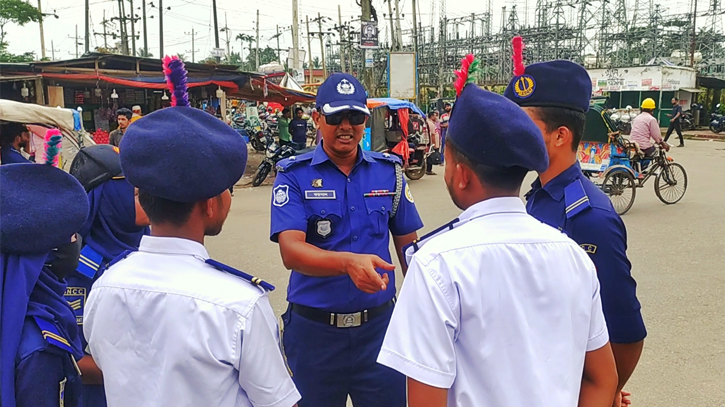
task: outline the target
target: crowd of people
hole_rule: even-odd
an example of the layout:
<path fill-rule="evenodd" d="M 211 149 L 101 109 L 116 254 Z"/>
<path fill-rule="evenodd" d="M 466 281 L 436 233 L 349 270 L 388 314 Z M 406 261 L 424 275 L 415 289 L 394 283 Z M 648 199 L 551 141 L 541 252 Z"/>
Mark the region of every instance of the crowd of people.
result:
<path fill-rule="evenodd" d="M 462 81 L 455 106 L 428 115 L 433 145 L 445 163 L 443 177 L 453 203 L 463 211 L 457 219 L 419 238 L 423 222 L 397 156 L 362 150 L 359 145 L 370 115 L 365 88 L 351 74 L 333 73 L 319 88 L 313 118 L 322 140 L 313 151 L 280 162 L 271 197 L 270 240 L 278 244 L 282 261 L 290 273 L 286 307 L 280 327 L 268 299 L 272 284 L 210 258 L 203 242 L 222 231 L 232 202 L 229 189 L 244 175 L 247 147 L 236 131 L 210 114 L 190 106 L 182 93 L 174 93 L 172 106 L 152 113 L 128 127 L 134 113 L 121 110 L 113 144 L 88 147 L 78 154 L 92 166 L 70 175 L 53 166 L 50 147 L 41 166 L 21 162 L 19 151 L 27 141 L 21 133 L 2 145 L 1 198 L 0 398 L 4 407 L 47 406 L 345 406 L 349 397 L 355 406 L 425 407 L 495 405 L 621 407 L 631 403 L 624 387 L 639 361 L 646 332 L 627 254 L 626 228 L 605 194 L 584 176 L 575 158 L 591 96 L 591 82 L 584 68 L 565 60 L 522 67 L 501 96 Z M 284 112 L 279 128 L 282 142 L 301 143 L 300 109 Z M 165 58 L 165 71 L 178 92 L 185 70 L 178 58 Z M 390 245 L 391 239 L 405 279 L 398 297 Z M 532 170 L 539 174 L 524 202 L 519 198 L 524 178 Z"/>

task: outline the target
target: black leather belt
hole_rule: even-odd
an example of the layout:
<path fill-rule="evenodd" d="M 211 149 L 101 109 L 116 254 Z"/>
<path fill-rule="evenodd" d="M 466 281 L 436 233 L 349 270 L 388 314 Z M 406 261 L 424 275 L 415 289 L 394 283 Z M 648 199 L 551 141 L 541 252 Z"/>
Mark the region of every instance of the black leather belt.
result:
<path fill-rule="evenodd" d="M 345 328 L 358 327 L 378 316 L 383 315 L 386 311 L 394 306 L 395 302 L 395 297 L 389 301 L 379 306 L 358 312 L 350 313 L 331 313 L 319 309 L 291 303 L 291 311 L 307 319 L 340 328 Z"/>

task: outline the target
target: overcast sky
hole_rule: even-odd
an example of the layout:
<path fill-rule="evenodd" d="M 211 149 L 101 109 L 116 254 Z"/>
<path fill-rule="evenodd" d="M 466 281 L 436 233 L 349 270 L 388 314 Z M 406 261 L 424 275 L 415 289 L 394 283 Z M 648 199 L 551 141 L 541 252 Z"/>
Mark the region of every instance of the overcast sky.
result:
<path fill-rule="evenodd" d="M 254 35 L 257 7 L 260 14 L 260 46 L 276 46 L 276 40 L 270 40 L 278 25 L 286 30 L 280 38 L 280 48 L 284 49 L 292 46 L 292 35 L 288 28 L 292 23 L 292 0 L 260 0 L 256 2 L 245 0 L 217 0 L 219 28 L 225 27 L 225 20 L 231 32 L 231 49 L 238 53 L 241 44 L 233 39 L 239 33 Z M 212 0 L 163 0 L 164 8 L 171 7 L 164 13 L 164 50 L 166 54 L 184 53 L 190 58 L 191 48 L 191 36 L 186 34 L 193 29 L 196 33 L 195 47 L 197 60 L 207 57 L 214 46 Z M 74 58 L 76 49 L 74 40 L 76 24 L 81 43 L 84 35 L 84 0 L 41 0 L 43 12 L 55 12 L 60 18 L 47 17 L 44 24 L 46 54 L 51 58 L 51 40 L 55 49 L 55 59 Z M 333 19 L 323 30 L 337 23 L 337 6 L 340 5 L 343 23 L 359 16 L 361 10 L 354 0 L 299 0 L 299 18 L 304 21 L 305 16 L 316 17 L 318 13 Z M 41 55 L 39 24 L 31 23 L 23 27 L 10 24 L 5 27 L 10 52 L 17 53 L 34 50 L 37 56 Z M 106 18 L 118 17 L 118 0 L 90 0 L 92 33 L 103 33 L 102 22 L 105 10 Z M 496 30 L 500 24 L 502 6 L 516 4 L 521 22 L 524 22 L 524 9 L 528 9 L 529 21 L 533 21 L 536 0 L 493 0 L 493 25 Z M 450 19 L 486 11 L 486 0 L 463 0 L 455 2 L 448 0 L 446 13 Z M 148 40 L 150 53 L 159 58 L 159 28 L 158 9 L 149 7 L 152 2 L 157 7 L 160 0 L 146 0 L 148 21 Z M 400 10 L 404 17 L 401 24 L 403 30 L 410 29 L 412 25 L 412 0 L 400 0 Z M 685 13 L 690 9 L 690 1 L 670 1 L 662 2 L 669 12 Z M 431 0 L 418 0 L 422 25 L 427 26 L 431 20 Z M 381 0 L 372 0 L 381 21 L 388 12 L 388 5 Z M 300 24 L 300 48 L 307 49 L 306 25 Z M 103 45 L 103 36 L 91 35 L 91 49 Z M 313 40 L 312 45 L 313 56 L 320 55 L 319 40 Z M 137 15 L 141 15 L 141 0 L 133 0 Z M 432 0 L 435 4 L 433 17 L 437 20 L 440 1 Z M 380 39 L 385 41 L 385 23 L 381 22 Z M 225 35 L 222 31 L 220 35 L 220 46 L 225 47 Z M 143 47 L 142 35 L 136 42 L 136 49 Z M 700 0 L 698 9 L 706 8 L 707 1 Z M 143 35 L 140 21 L 135 28 L 138 34 Z M 130 6 L 129 0 L 125 0 L 127 14 Z M 640 0 L 640 4 L 648 4 L 647 0 Z M 29 0 L 32 4 L 37 5 L 37 0 Z M 85 47 L 79 45 L 81 55 Z M 113 22 L 113 27 L 117 28 L 119 23 Z"/>

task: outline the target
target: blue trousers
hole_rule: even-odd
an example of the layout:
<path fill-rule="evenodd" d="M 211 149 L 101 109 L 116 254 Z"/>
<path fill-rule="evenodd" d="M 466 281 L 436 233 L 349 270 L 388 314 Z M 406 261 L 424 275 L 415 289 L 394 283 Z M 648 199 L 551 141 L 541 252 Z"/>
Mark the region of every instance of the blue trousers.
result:
<path fill-rule="evenodd" d="M 282 343 L 286 359 L 292 373 L 293 380 L 302 397 L 298 407 L 345 407 L 349 395 L 355 407 L 406 407 L 406 376 L 376 362 L 393 309 L 358 327 L 352 328 L 339 328 L 306 319 L 288 309 L 282 317 L 283 323 Z"/>

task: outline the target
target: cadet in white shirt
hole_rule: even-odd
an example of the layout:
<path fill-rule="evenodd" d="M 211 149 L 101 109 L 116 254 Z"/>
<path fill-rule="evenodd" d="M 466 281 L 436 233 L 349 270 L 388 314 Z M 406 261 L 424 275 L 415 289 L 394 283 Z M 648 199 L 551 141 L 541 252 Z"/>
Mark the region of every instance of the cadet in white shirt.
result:
<path fill-rule="evenodd" d="M 617 376 L 601 306 L 598 281 L 593 263 L 579 246 L 563 234 L 528 215 L 519 196 L 521 184 L 528 171 L 547 169 L 548 160 L 542 136 L 535 124 L 510 101 L 466 82 L 465 78 L 459 82 L 459 96 L 451 117 L 447 137 L 445 180 L 454 203 L 464 211 L 459 218 L 435 232 L 430 239 L 414 243 L 408 252 L 415 251 L 377 361 L 408 376 L 408 402 L 410 407 L 475 406 L 506 406 L 611 407 L 615 395 Z M 470 57 L 463 61 L 475 67 Z"/>
<path fill-rule="evenodd" d="M 301 399 L 286 368 L 279 346 L 277 323 L 266 293 L 274 286 L 210 259 L 203 245 L 205 236 L 219 234 L 232 202 L 228 188 L 242 176 L 247 160 L 247 146 L 233 129 L 206 112 L 189 107 L 184 85 L 186 73 L 180 60 L 167 57 L 164 62 L 167 78 L 174 86 L 171 107 L 150 114 L 129 129 L 120 146 L 121 166 L 128 181 L 139 189 L 138 198 L 152 225 L 151 235 L 143 238 L 138 252 L 125 253 L 120 260 L 116 259 L 94 285 L 85 308 L 84 327 L 90 353 L 103 373 L 108 406 L 261 406 L 290 407 Z M 167 153 L 161 156 L 148 153 L 161 150 Z"/>

